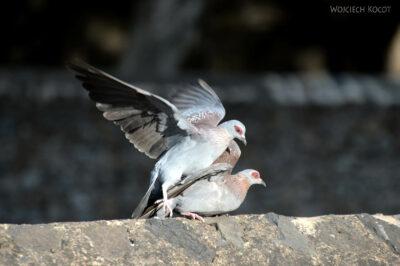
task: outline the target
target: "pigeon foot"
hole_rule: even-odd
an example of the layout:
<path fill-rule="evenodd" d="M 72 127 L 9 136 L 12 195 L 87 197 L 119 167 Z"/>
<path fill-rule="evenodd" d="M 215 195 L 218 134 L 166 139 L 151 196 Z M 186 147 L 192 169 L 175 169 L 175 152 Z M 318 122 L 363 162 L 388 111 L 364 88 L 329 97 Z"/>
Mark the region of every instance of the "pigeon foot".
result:
<path fill-rule="evenodd" d="M 164 199 L 159 199 L 154 202 L 155 204 L 159 204 L 161 203 L 163 204 L 164 214 L 165 217 L 172 217 L 173 213 L 173 210 L 171 206 L 172 204 L 172 200 L 168 199 L 169 200 L 164 201 Z"/>
<path fill-rule="evenodd" d="M 196 220 L 196 219 L 201 221 L 204 222 L 205 222 L 204 218 L 201 216 L 195 213 L 187 212 L 181 213 L 183 216 L 191 218 L 192 220 Z"/>
<path fill-rule="evenodd" d="M 165 216 L 166 217 L 168 217 L 169 215 L 170 219 L 173 215 L 173 210 L 171 206 L 172 205 L 172 201 L 169 199 L 165 201 L 164 200 L 160 200 L 163 201 L 163 205 Z"/>

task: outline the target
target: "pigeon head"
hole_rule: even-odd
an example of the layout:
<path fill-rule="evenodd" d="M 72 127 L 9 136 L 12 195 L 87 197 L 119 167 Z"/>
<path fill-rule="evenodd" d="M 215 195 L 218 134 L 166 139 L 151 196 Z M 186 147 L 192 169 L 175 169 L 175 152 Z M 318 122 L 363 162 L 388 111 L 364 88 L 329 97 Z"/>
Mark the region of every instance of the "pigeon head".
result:
<path fill-rule="evenodd" d="M 251 169 L 247 169 L 240 172 L 238 173 L 240 174 L 247 178 L 247 179 L 250 184 L 250 185 L 257 184 L 264 185 L 262 186 L 266 187 L 266 183 L 262 180 L 260 174 L 257 170 Z"/>
<path fill-rule="evenodd" d="M 246 145 L 247 143 L 245 135 L 246 131 L 244 124 L 237 120 L 230 120 L 221 124 L 221 127 L 225 128 L 234 139 L 236 138 L 237 139 L 241 141 Z"/>

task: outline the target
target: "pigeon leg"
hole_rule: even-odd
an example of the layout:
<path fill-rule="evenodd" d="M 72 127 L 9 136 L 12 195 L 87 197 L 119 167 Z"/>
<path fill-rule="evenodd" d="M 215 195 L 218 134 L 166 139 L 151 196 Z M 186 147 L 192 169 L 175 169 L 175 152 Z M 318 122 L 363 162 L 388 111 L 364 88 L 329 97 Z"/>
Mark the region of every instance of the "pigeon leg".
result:
<path fill-rule="evenodd" d="M 158 204 L 162 204 L 160 209 L 158 209 L 156 216 L 159 219 L 163 219 L 167 217 L 172 213 L 175 206 L 174 199 L 169 199 L 165 202 L 168 204 L 164 204 L 165 201 L 163 199 L 159 199 L 154 202 L 155 205 L 156 203 L 159 207 L 160 205 Z"/>
<path fill-rule="evenodd" d="M 167 189 L 168 191 L 169 186 L 166 186 L 168 185 L 164 183 L 162 186 L 163 200 L 163 206 L 165 214 L 165 216 L 173 217 L 173 210 L 171 206 L 171 202 L 172 203 L 168 198 Z"/>
<path fill-rule="evenodd" d="M 171 218 L 173 215 L 173 211 L 170 205 L 170 201 L 168 200 L 166 201 L 165 201 L 163 205 L 164 209 L 164 210 L 166 217 L 169 216 Z"/>
<path fill-rule="evenodd" d="M 196 219 L 201 221 L 204 222 L 205 222 L 204 218 L 201 216 L 195 213 L 189 212 L 180 213 L 184 216 L 187 217 L 188 217 L 194 220 L 196 220 Z"/>

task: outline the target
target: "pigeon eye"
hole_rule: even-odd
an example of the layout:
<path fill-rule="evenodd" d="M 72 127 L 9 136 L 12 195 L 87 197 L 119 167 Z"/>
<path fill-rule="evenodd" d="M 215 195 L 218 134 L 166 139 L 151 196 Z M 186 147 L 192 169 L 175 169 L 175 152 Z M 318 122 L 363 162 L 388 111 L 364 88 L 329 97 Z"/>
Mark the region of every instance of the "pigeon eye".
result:
<path fill-rule="evenodd" d="M 240 135 L 244 134 L 243 133 L 243 131 L 241 127 L 236 125 L 234 127 L 236 132 Z"/>
<path fill-rule="evenodd" d="M 254 170 L 251 174 L 251 176 L 257 179 L 261 178 L 260 177 L 260 176 L 259 172 L 255 171 Z"/>

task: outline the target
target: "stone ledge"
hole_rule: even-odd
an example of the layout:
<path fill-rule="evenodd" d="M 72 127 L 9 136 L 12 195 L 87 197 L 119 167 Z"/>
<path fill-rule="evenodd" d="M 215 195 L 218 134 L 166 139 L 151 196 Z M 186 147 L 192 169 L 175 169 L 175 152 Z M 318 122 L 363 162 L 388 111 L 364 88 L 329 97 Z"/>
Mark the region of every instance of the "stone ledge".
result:
<path fill-rule="evenodd" d="M 0 225 L 0 265 L 50 264 L 65 265 L 78 265 L 167 264 L 193 264 L 197 265 L 218 264 L 255 265 L 261 264 L 278 265 L 307 265 L 311 264 L 358 265 L 395 265 L 400 263 L 400 223 L 399 216 L 371 215 L 367 214 L 347 215 L 331 215 L 306 218 L 290 217 L 270 213 L 263 215 L 224 216 L 205 219 L 206 223 L 181 218 L 161 220 L 152 219 L 146 220 L 122 220 L 24 225 L 4 224 Z"/>

